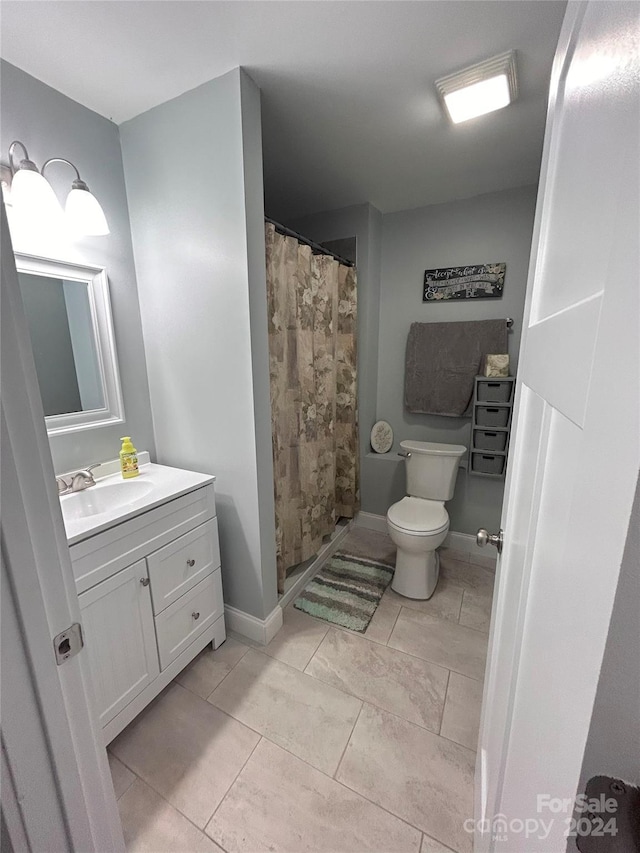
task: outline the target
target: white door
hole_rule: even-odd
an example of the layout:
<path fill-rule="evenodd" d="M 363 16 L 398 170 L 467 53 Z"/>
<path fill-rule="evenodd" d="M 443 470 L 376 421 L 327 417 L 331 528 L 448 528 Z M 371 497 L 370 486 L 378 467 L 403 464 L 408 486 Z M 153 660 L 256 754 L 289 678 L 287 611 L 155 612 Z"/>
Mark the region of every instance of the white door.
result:
<path fill-rule="evenodd" d="M 503 513 L 504 547 L 498 568 L 476 775 L 476 851 L 563 852 L 572 808 L 557 801 L 575 798 L 640 463 L 639 240 L 640 71 L 638 7 L 635 3 L 593 2 L 568 6 L 553 71 L 517 386 L 515 422 Z"/>
<path fill-rule="evenodd" d="M 6 830 L 13 850 L 124 852 L 124 842 L 102 737 L 91 708 L 93 697 L 86 649 L 57 666 L 52 638 L 81 618 L 58 498 L 31 348 L 4 209 L 0 203 L 2 248 L 1 283 L 1 398 L 2 603 L 2 811 L 3 849 Z"/>
<path fill-rule="evenodd" d="M 145 560 L 140 560 L 79 596 L 83 630 L 95 692 L 97 713 L 103 727 L 139 694 L 159 673 L 158 657 L 148 575 Z"/>

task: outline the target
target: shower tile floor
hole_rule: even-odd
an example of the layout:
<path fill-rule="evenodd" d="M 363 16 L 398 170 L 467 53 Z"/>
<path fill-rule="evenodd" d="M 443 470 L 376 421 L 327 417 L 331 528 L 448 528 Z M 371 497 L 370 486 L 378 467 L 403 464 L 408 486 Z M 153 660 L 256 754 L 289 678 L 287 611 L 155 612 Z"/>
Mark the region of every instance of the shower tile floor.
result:
<path fill-rule="evenodd" d="M 387 590 L 365 634 L 354 634 L 286 606 L 282 630 L 266 648 L 232 634 L 218 651 L 205 650 L 109 747 L 109 760 L 128 850 L 152 853 L 226 852 L 391 853 L 469 853 L 473 841 L 462 825 L 473 813 L 473 775 L 494 579 L 493 560 L 445 550 L 441 552 L 441 576 L 435 595 L 428 601 L 411 601 Z M 387 535 L 355 527 L 341 546 L 345 551 L 373 558 L 393 556 L 394 548 Z"/>

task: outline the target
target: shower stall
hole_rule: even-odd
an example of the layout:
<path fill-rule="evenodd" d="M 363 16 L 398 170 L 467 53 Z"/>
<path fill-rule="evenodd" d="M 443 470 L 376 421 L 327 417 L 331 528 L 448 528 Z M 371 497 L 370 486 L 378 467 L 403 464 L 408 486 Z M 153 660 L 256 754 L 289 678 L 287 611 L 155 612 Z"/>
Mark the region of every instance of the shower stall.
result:
<path fill-rule="evenodd" d="M 287 574 L 299 575 L 306 562 L 309 566 L 335 533 L 339 518 L 352 519 L 359 508 L 359 464 L 357 386 L 357 277 L 354 263 L 268 219 L 265 226 L 271 407 L 278 586 L 279 595 L 285 593 Z"/>

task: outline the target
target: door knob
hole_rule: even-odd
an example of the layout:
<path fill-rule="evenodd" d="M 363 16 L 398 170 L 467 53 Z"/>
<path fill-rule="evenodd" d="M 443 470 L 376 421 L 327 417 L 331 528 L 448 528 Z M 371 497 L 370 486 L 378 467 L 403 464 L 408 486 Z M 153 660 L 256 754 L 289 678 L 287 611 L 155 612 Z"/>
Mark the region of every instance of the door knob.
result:
<path fill-rule="evenodd" d="M 489 534 L 487 530 L 481 527 L 477 532 L 476 539 L 477 546 L 484 547 L 488 544 L 492 545 L 497 548 L 498 553 L 501 553 L 503 544 L 503 531 L 501 528 L 497 534 Z"/>
<path fill-rule="evenodd" d="M 140 579 L 140 584 L 145 587 L 149 585 L 150 581 L 150 580 L 148 577 L 144 577 Z"/>

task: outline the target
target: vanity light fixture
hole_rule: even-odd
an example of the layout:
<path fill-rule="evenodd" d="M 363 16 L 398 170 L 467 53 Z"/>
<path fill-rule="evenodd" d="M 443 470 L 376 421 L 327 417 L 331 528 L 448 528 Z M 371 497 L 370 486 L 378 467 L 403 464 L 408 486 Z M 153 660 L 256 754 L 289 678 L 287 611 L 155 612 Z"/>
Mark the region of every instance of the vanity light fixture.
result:
<path fill-rule="evenodd" d="M 66 223 L 75 234 L 89 236 L 103 236 L 109 234 L 108 224 L 101 206 L 82 179 L 76 166 L 67 159 L 55 157 L 46 161 L 40 172 L 30 159 L 25 145 L 19 141 L 13 141 L 9 148 L 9 155 L 11 191 L 11 204 L 34 220 L 55 227 L 62 218 L 62 210 L 54 191 L 44 174 L 48 166 L 55 162 L 61 162 L 73 167 L 77 177 L 72 183 L 64 211 Z M 16 145 L 23 149 L 24 157 L 16 167 L 14 156 Z"/>
<path fill-rule="evenodd" d="M 452 122 L 456 124 L 505 107 L 515 100 L 518 95 L 515 56 L 515 51 L 511 50 L 450 75 L 441 78 L 435 81 L 435 85 L 442 99 L 447 112 Z"/>
<path fill-rule="evenodd" d="M 72 187 L 66 200 L 65 209 L 65 215 L 69 226 L 76 234 L 92 236 L 104 236 L 110 233 L 106 218 L 101 206 L 86 184 L 81 178 L 77 167 L 67 159 L 56 157 L 46 161 L 41 169 L 43 177 L 47 166 L 55 162 L 65 163 L 73 168 L 76 174 L 76 178 L 72 183 Z"/>
<path fill-rule="evenodd" d="M 62 217 L 62 211 L 57 198 L 51 186 L 30 159 L 26 147 L 20 141 L 14 141 L 9 148 L 9 154 L 10 174 L 5 182 L 11 187 L 11 203 L 16 209 L 32 216 L 42 224 L 57 225 Z M 15 148 L 18 144 L 23 149 L 24 157 L 16 167 L 13 159 Z"/>

